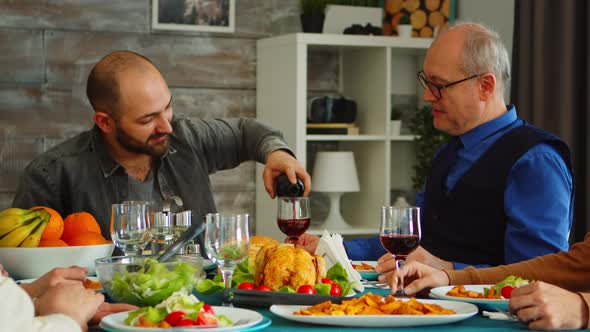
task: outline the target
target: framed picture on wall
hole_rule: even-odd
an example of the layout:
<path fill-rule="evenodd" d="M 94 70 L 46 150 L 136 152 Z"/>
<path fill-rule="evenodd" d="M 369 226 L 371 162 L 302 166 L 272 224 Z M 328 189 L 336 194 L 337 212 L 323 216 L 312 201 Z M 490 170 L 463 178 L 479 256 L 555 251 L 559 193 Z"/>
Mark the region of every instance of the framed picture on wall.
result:
<path fill-rule="evenodd" d="M 152 0 L 152 29 L 157 30 L 192 31 L 203 32 L 218 32 L 233 33 L 235 29 L 235 4 L 236 0 Z"/>
<path fill-rule="evenodd" d="M 448 24 L 452 24 L 455 20 L 456 0 L 385 0 L 384 11 L 383 35 L 398 35 L 398 25 L 401 19 L 406 24 L 411 24 L 412 29 L 411 33 L 413 37 L 421 37 L 432 38 L 435 34 L 436 30 Z"/>

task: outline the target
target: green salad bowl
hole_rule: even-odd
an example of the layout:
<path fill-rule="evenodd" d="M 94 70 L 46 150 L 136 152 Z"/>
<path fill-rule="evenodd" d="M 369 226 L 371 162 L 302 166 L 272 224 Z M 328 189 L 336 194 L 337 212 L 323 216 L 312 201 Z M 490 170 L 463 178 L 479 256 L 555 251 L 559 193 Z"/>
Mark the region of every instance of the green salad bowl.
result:
<path fill-rule="evenodd" d="M 180 289 L 186 289 L 190 294 L 194 289 L 195 285 L 206 276 L 203 270 L 203 259 L 198 256 L 174 256 L 169 262 L 159 263 L 154 257 L 146 256 L 120 256 L 101 258 L 95 260 L 96 273 L 107 295 L 113 302 L 134 304 L 140 306 L 154 306 Z"/>

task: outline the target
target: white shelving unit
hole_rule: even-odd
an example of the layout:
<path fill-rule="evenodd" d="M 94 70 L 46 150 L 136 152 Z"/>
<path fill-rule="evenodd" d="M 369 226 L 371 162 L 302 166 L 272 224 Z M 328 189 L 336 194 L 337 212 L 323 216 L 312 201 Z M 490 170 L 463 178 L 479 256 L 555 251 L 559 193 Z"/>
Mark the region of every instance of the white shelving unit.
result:
<path fill-rule="evenodd" d="M 380 207 L 390 203 L 390 189 L 411 189 L 413 154 L 413 135 L 390 135 L 389 130 L 391 103 L 391 94 L 398 92 L 422 95 L 415 74 L 422 66 L 423 58 L 432 39 L 297 33 L 259 40 L 257 44 L 257 116 L 259 120 L 266 122 L 283 131 L 298 160 L 308 167 L 308 172 L 312 174 L 312 165 L 308 164 L 307 142 L 337 142 L 338 150 L 354 152 L 358 175 L 361 188 L 359 192 L 345 194 L 341 200 L 342 213 L 346 221 L 354 227 L 348 229 L 328 229 L 344 235 L 369 235 L 378 233 L 380 218 Z M 339 55 L 339 93 L 357 102 L 357 117 L 356 122 L 361 134 L 356 136 L 336 135 L 306 135 L 308 80 L 308 56 L 312 51 L 331 49 Z M 276 202 L 270 199 L 264 188 L 261 175 L 263 167 L 258 165 L 257 172 L 256 215 L 256 233 L 273 237 L 280 240 L 285 238 L 276 225 Z M 310 233 L 319 234 L 321 228 L 311 226 Z M 318 222 L 312 212 L 312 226 Z"/>

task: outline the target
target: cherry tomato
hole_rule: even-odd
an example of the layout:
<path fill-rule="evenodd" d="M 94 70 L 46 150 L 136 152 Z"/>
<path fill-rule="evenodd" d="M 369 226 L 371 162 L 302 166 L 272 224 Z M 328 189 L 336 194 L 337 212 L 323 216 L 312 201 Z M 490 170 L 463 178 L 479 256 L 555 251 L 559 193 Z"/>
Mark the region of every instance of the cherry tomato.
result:
<path fill-rule="evenodd" d="M 511 296 L 511 294 L 515 287 L 508 285 L 502 288 L 500 293 L 504 298 L 509 299 Z"/>
<path fill-rule="evenodd" d="M 211 305 L 207 304 L 203 304 L 202 309 L 205 312 L 210 313 L 214 313 L 212 308 Z"/>
<path fill-rule="evenodd" d="M 173 326 L 191 326 L 195 325 L 195 321 L 194 321 L 190 319 L 182 319 L 175 325 Z"/>
<path fill-rule="evenodd" d="M 342 289 L 338 284 L 334 283 L 331 286 L 330 295 L 333 296 L 342 296 Z"/>
<path fill-rule="evenodd" d="M 321 281 L 321 283 L 326 284 L 334 284 L 334 281 L 332 279 L 328 278 L 322 278 Z"/>
<path fill-rule="evenodd" d="M 238 289 L 251 290 L 255 289 L 254 284 L 244 281 L 246 282 L 243 282 L 238 285 Z"/>
<path fill-rule="evenodd" d="M 262 291 L 271 291 L 273 290 L 269 287 L 264 285 L 261 285 L 257 287 L 256 286 L 255 290 Z"/>
<path fill-rule="evenodd" d="M 316 292 L 315 288 L 311 285 L 303 285 L 298 288 L 297 293 L 308 294 L 316 294 Z"/>
<path fill-rule="evenodd" d="M 184 318 L 185 314 L 184 312 L 180 311 L 175 311 L 173 312 L 172 312 L 166 316 L 165 321 L 172 326 L 177 326 L 178 323 Z"/>

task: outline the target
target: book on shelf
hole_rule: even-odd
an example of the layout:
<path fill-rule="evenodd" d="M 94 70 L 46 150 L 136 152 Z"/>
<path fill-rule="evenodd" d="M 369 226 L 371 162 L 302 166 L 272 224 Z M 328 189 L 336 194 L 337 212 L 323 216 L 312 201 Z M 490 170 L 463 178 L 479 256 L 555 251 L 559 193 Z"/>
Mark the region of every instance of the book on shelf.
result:
<path fill-rule="evenodd" d="M 359 127 L 355 126 L 354 123 L 308 123 L 306 126 L 308 135 L 359 135 Z"/>

